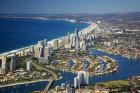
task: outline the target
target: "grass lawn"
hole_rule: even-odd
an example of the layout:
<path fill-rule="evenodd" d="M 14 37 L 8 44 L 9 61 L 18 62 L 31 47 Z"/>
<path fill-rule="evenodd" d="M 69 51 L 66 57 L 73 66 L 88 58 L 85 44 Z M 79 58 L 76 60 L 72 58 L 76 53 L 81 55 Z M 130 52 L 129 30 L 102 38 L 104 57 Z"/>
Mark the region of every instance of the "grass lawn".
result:
<path fill-rule="evenodd" d="M 115 80 L 117 81 L 112 81 L 100 83 L 97 84 L 101 84 L 105 86 L 106 87 L 110 87 L 115 86 L 119 87 L 124 86 L 130 86 L 129 81 L 127 80 Z"/>

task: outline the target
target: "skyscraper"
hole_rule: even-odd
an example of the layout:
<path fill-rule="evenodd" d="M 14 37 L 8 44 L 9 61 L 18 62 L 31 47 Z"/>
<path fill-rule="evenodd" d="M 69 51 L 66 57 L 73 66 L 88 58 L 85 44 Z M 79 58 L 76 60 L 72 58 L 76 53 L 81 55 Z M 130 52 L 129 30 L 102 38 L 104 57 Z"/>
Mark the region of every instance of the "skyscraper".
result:
<path fill-rule="evenodd" d="M 34 51 L 35 52 L 34 56 L 38 58 L 40 57 L 44 57 L 44 41 L 38 41 L 38 44 L 35 46 Z"/>
<path fill-rule="evenodd" d="M 84 84 L 89 85 L 89 72 L 84 71 L 83 74 L 84 72 Z"/>
<path fill-rule="evenodd" d="M 41 48 L 40 46 L 40 52 L 39 50 L 40 54 L 39 57 L 44 57 L 45 55 L 44 56 L 45 53 L 43 45 Z"/>
<path fill-rule="evenodd" d="M 53 43 L 53 49 L 58 49 L 58 40 L 54 40 Z"/>
<path fill-rule="evenodd" d="M 72 37 L 72 48 L 76 48 L 76 36 L 74 34 Z"/>
<path fill-rule="evenodd" d="M 4 74 L 2 75 L 6 74 L 6 67 L 7 57 L 8 56 L 4 55 L 2 57 L 2 65 L 1 70 L 1 74 Z"/>
<path fill-rule="evenodd" d="M 38 41 L 38 45 L 40 46 L 44 46 L 44 41 Z"/>
<path fill-rule="evenodd" d="M 68 31 L 68 44 L 70 44 L 70 33 Z"/>
<path fill-rule="evenodd" d="M 71 38 L 69 32 L 68 34 L 65 38 L 65 45 L 64 43 L 65 47 L 66 48 L 71 48 Z"/>
<path fill-rule="evenodd" d="M 48 59 L 48 58 L 51 54 L 51 50 L 49 46 L 45 46 L 47 47 L 44 47 L 44 58 Z"/>
<path fill-rule="evenodd" d="M 31 61 L 27 61 L 29 62 L 26 62 L 26 70 L 30 71 L 32 66 Z"/>
<path fill-rule="evenodd" d="M 49 45 L 46 43 L 48 43 L 47 39 L 43 39 L 45 40 L 42 42 L 44 42 L 44 46 L 45 46 Z"/>
<path fill-rule="evenodd" d="M 80 84 L 79 77 L 75 77 L 74 80 L 74 86 L 76 89 L 79 85 L 80 87 Z"/>
<path fill-rule="evenodd" d="M 80 43 L 79 32 L 79 30 L 77 29 L 75 29 L 76 38 L 75 41 L 76 45 L 75 46 L 76 49 L 79 49 L 80 45 L 79 47 Z"/>
<path fill-rule="evenodd" d="M 36 45 L 38 46 L 35 46 L 35 51 L 34 56 L 38 58 L 40 54 L 40 46 Z"/>
<path fill-rule="evenodd" d="M 77 87 L 81 85 L 88 85 L 89 83 L 89 72 L 83 71 L 78 71 L 77 75 L 78 76 L 74 78 L 74 87 Z"/>
<path fill-rule="evenodd" d="M 14 54 L 11 58 L 10 67 L 10 71 L 13 71 L 16 67 L 16 54 L 14 52 Z"/>
<path fill-rule="evenodd" d="M 80 85 L 84 85 L 85 83 L 85 82 L 84 78 L 85 80 L 84 71 L 78 71 L 77 76 L 78 76 Z"/>
<path fill-rule="evenodd" d="M 66 93 L 75 93 L 75 89 L 73 85 L 68 84 L 66 88 Z"/>
<path fill-rule="evenodd" d="M 34 53 L 35 51 L 34 45 L 32 46 L 31 47 L 31 52 Z"/>

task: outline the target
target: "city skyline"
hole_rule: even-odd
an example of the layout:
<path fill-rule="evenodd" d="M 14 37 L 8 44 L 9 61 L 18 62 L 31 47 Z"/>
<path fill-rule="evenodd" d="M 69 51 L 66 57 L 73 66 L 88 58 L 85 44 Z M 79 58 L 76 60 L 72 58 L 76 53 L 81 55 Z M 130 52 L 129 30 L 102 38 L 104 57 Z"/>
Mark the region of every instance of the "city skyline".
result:
<path fill-rule="evenodd" d="M 70 93 L 136 93 L 140 92 L 140 5 L 140 0 L 0 0 L 0 45 L 0 93 Z"/>
<path fill-rule="evenodd" d="M 62 0 L 56 1 L 58 0 L 32 0 L 28 1 L 22 0 L 0 0 L 0 14 L 58 14 L 75 13 L 87 13 L 96 14 L 113 13 L 119 13 L 126 12 L 124 13 L 131 12 L 139 12 L 140 10 L 140 5 L 139 7 L 140 1 L 138 0 L 103 0 L 105 1 L 101 0 L 69 0 L 71 1 Z"/>

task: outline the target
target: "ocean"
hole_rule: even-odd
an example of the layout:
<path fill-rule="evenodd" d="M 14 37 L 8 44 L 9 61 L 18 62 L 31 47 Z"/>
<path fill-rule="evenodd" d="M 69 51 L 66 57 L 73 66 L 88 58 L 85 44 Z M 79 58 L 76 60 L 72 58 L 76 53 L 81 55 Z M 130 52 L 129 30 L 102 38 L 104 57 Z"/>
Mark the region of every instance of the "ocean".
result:
<path fill-rule="evenodd" d="M 37 43 L 37 41 L 45 39 L 49 40 L 61 37 L 67 35 L 68 32 L 72 33 L 74 32 L 76 28 L 80 30 L 85 28 L 90 25 L 86 23 L 81 23 L 73 22 L 62 20 L 49 20 L 25 18 L 0 18 L 0 53 L 7 52 L 16 49 L 31 45 Z"/>

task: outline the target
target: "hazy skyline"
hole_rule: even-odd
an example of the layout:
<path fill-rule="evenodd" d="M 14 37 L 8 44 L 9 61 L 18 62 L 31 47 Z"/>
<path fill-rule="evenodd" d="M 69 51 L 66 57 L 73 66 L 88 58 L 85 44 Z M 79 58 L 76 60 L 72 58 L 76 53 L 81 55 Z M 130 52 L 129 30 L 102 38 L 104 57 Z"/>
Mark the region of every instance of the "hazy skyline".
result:
<path fill-rule="evenodd" d="M 92 13 L 96 14 L 103 13 L 111 13 L 128 12 L 140 12 L 140 0 L 0 0 L 0 14 L 56 14 L 73 13 Z"/>

